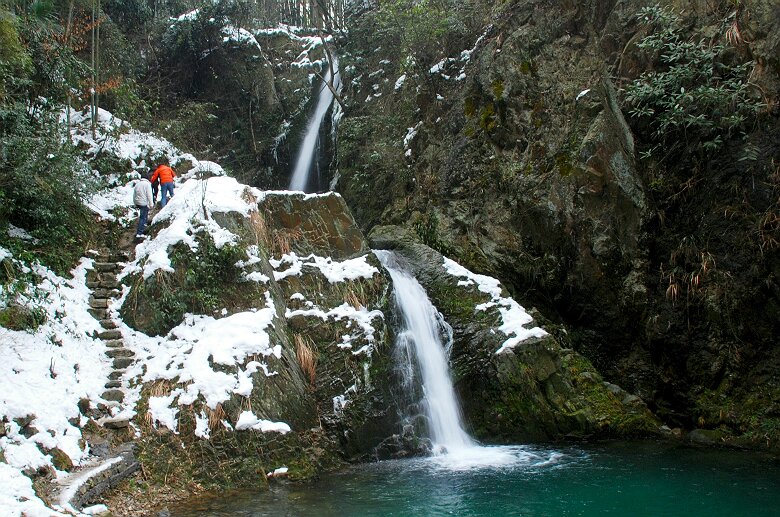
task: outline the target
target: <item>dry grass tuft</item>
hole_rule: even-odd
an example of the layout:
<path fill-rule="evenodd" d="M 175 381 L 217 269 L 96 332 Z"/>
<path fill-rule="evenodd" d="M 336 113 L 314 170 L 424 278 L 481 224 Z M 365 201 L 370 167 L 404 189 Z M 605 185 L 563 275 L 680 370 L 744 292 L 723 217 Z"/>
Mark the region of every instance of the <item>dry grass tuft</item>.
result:
<path fill-rule="evenodd" d="M 317 359 L 309 340 L 300 334 L 295 334 L 294 339 L 296 347 L 296 356 L 300 366 L 305 375 L 308 377 L 311 386 L 313 387 L 316 379 L 316 371 Z"/>
<path fill-rule="evenodd" d="M 337 293 L 343 300 L 354 308 L 359 309 L 368 307 L 369 295 L 364 287 L 363 282 L 358 281 L 335 284 L 333 288 L 338 289 Z"/>
<path fill-rule="evenodd" d="M 361 301 L 355 291 L 348 290 L 344 298 L 346 302 L 350 304 L 353 308 L 358 309 L 366 306 Z"/>
<path fill-rule="evenodd" d="M 250 224 L 253 230 L 256 244 L 265 248 L 269 249 L 271 245 L 271 241 L 268 232 L 267 224 L 264 215 L 258 211 L 251 211 L 249 218 Z"/>
<path fill-rule="evenodd" d="M 214 409 L 212 409 L 205 405 L 205 412 L 208 419 L 209 430 L 216 430 L 221 424 L 221 423 L 225 418 L 225 413 L 221 403 L 218 403 Z"/>
<path fill-rule="evenodd" d="M 291 252 L 292 250 L 292 244 L 297 240 L 301 239 L 302 235 L 302 231 L 298 228 L 294 229 L 287 229 L 278 231 L 274 233 L 272 245 L 273 255 L 280 257 Z"/>

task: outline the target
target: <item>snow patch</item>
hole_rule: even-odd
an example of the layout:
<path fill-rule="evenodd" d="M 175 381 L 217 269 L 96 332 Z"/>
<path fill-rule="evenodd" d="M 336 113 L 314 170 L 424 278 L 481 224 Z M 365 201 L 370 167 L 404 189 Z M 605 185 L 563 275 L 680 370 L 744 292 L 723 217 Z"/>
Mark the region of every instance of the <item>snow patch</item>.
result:
<path fill-rule="evenodd" d="M 256 417 L 252 411 L 244 411 L 240 415 L 235 427 L 237 431 L 246 430 L 253 430 L 263 432 L 278 432 L 284 435 L 292 430 L 289 425 L 283 422 L 274 422 Z"/>
<path fill-rule="evenodd" d="M 476 306 L 474 311 L 482 311 L 497 306 L 502 318 L 502 324 L 499 328 L 505 335 L 509 336 L 495 353 L 499 354 L 513 348 L 523 341 L 532 337 L 544 337 L 548 333 L 539 327 L 528 328 L 524 327 L 534 320 L 514 299 L 502 296 L 502 287 L 497 279 L 487 276 L 473 273 L 459 264 L 445 257 L 443 265 L 448 274 L 465 279 L 457 281 L 459 286 L 476 285 L 479 291 L 487 294 L 491 297 L 491 301 Z"/>

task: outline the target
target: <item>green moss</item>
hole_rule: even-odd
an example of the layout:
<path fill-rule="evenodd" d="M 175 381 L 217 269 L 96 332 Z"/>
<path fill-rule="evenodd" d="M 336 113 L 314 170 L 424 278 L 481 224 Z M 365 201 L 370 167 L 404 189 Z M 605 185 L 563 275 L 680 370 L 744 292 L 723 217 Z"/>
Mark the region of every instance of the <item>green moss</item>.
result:
<path fill-rule="evenodd" d="M 33 331 L 46 321 L 46 314 L 42 308 L 31 308 L 14 305 L 0 309 L 0 326 L 4 327 L 11 330 L 22 331 Z"/>
<path fill-rule="evenodd" d="M 489 326 L 497 326 L 499 315 L 494 311 L 476 311 L 475 307 L 490 300 L 489 296 L 474 289 L 469 289 L 457 285 L 457 281 L 453 279 L 452 281 L 443 281 L 427 286 L 428 293 L 437 308 L 444 314 L 448 315 L 448 319 L 463 321 L 471 321 Z"/>
<path fill-rule="evenodd" d="M 529 60 L 525 60 L 520 63 L 520 70 L 522 74 L 527 75 L 534 75 L 536 68 L 533 62 Z"/>
<path fill-rule="evenodd" d="M 428 246 L 445 255 L 453 255 L 453 250 L 451 246 L 442 240 L 439 230 L 439 220 L 436 212 L 430 211 L 422 215 L 418 216 L 412 224 L 414 229 L 421 241 Z"/>
<path fill-rule="evenodd" d="M 780 448 L 780 389 L 775 379 L 767 379 L 759 385 L 751 387 L 750 391 L 738 386 L 733 386 L 726 380 L 715 390 L 706 390 L 696 401 L 696 410 L 694 415 L 697 419 L 697 425 L 702 428 L 721 428 L 726 430 L 728 434 L 724 441 L 728 443 L 733 442 L 740 445 L 767 448 Z"/>
<path fill-rule="evenodd" d="M 576 410 L 569 415 L 574 416 L 578 413 L 587 413 L 590 421 L 596 422 L 599 428 L 593 430 L 601 433 L 614 434 L 623 437 L 629 437 L 653 435 L 658 433 L 659 422 L 646 410 L 629 411 L 617 397 L 606 388 L 601 377 L 586 358 L 578 354 L 568 354 L 563 359 L 563 367 L 567 369 L 575 383 L 575 388 L 582 398 Z"/>
<path fill-rule="evenodd" d="M 52 463 L 56 469 L 63 471 L 68 471 L 72 470 L 74 465 L 72 461 L 68 455 L 58 448 L 55 448 L 48 453 L 52 456 Z"/>
<path fill-rule="evenodd" d="M 560 152 L 555 155 L 555 160 L 556 166 L 560 175 L 564 177 L 570 176 L 574 170 L 569 154 L 565 152 Z"/>
<path fill-rule="evenodd" d="M 492 84 L 491 87 L 494 99 L 498 101 L 502 99 L 505 91 L 504 81 L 500 79 L 495 79 Z"/>
<path fill-rule="evenodd" d="M 498 124 L 498 120 L 494 102 L 489 102 L 480 110 L 479 127 L 489 134 L 492 133 L 496 128 Z"/>
<path fill-rule="evenodd" d="M 477 102 L 474 97 L 467 97 L 464 101 L 464 113 L 467 118 L 472 118 L 476 115 L 477 111 Z"/>

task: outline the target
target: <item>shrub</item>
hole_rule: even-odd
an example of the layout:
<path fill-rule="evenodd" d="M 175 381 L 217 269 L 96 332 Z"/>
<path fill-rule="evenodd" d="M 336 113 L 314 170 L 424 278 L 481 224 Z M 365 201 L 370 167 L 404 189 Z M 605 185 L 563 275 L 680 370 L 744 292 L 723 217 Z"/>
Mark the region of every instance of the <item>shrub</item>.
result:
<path fill-rule="evenodd" d="M 0 263 L 0 326 L 13 330 L 22 331 L 33 331 L 46 321 L 47 317 L 46 312 L 40 305 L 49 295 L 36 286 L 38 279 L 29 267 L 16 267 L 20 263 L 5 257 Z M 28 255 L 22 251 L 17 254 L 21 256 Z"/>
<path fill-rule="evenodd" d="M 245 302 L 251 297 L 247 292 L 254 286 L 242 281 L 242 271 L 235 264 L 247 256 L 242 248 L 234 245 L 225 245 L 218 249 L 209 235 L 197 236 L 198 250 L 194 253 L 187 246 L 180 245 L 174 248 L 169 256 L 175 273 L 160 273 L 146 281 L 141 278 L 129 300 L 122 307 L 122 318 L 135 327 L 148 333 L 162 335 L 180 323 L 186 313 L 203 314 L 212 314 L 224 307 L 232 307 Z"/>
<path fill-rule="evenodd" d="M 399 53 L 405 66 L 411 63 L 422 67 L 421 71 L 426 70 L 434 60 L 449 53 L 462 50 L 462 40 L 468 30 L 464 20 L 468 13 L 467 9 L 458 2 L 446 2 L 431 0 L 393 0 L 382 3 L 377 15 L 378 26 L 383 35 L 392 39 L 397 38 L 400 43 Z M 411 56 L 411 60 L 404 59 Z"/>
<path fill-rule="evenodd" d="M 63 274 L 69 270 L 84 250 L 95 229 L 91 214 L 82 201 L 93 191 L 94 185 L 89 168 L 77 158 L 70 146 L 62 143 L 59 131 L 48 122 L 39 127 L 28 122 L 24 126 L 25 131 L 9 136 L 0 136 L 0 185 L 2 189 L 2 208 L 0 215 L 2 219 L 28 231 L 37 241 L 27 247 L 35 257 L 58 273 Z"/>
<path fill-rule="evenodd" d="M 681 19 L 670 11 L 656 6 L 643 8 L 638 15 L 640 22 L 652 26 L 653 30 L 638 43 L 638 48 L 652 52 L 656 57 L 659 69 L 646 72 L 627 86 L 625 99 L 630 106 L 629 115 L 649 130 L 648 139 L 659 149 L 683 151 L 682 145 L 692 150 L 714 151 L 730 138 L 743 132 L 765 106 L 755 96 L 748 78 L 753 61 L 739 63 L 723 44 L 710 45 L 703 40 L 692 41 L 686 37 Z"/>

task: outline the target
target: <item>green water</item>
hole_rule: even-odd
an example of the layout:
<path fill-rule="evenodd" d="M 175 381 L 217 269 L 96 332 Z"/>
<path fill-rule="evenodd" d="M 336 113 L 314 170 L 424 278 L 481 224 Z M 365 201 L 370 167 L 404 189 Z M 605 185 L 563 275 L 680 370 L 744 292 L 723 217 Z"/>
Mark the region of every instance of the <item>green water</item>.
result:
<path fill-rule="evenodd" d="M 203 516 L 446 516 L 577 516 L 581 515 L 682 516 L 780 516 L 780 460 L 758 454 L 718 450 L 696 449 L 669 444 L 641 442 L 604 444 L 580 447 L 518 447 L 497 449 L 511 454 L 516 460 L 501 467 L 470 467 L 466 465 L 442 465 L 430 459 L 399 460 L 356 466 L 309 484 L 272 483 L 271 492 L 222 494 L 199 499 L 179 507 L 172 515 L 176 517 Z M 489 458 L 492 448 L 485 448 L 485 456 Z"/>

